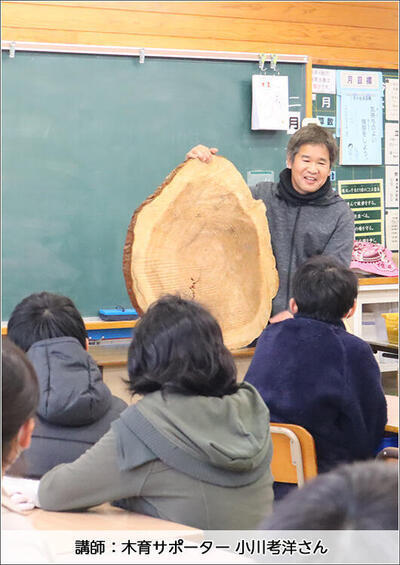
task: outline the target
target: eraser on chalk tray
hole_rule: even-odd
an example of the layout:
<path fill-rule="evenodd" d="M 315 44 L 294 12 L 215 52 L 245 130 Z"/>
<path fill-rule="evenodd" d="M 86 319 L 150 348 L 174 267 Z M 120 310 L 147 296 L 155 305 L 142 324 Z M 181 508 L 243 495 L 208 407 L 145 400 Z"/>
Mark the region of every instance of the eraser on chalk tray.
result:
<path fill-rule="evenodd" d="M 99 310 L 99 316 L 102 320 L 107 321 L 133 320 L 138 318 L 138 312 L 133 308 L 125 308 L 121 306 L 117 306 L 113 308 L 103 308 Z"/>

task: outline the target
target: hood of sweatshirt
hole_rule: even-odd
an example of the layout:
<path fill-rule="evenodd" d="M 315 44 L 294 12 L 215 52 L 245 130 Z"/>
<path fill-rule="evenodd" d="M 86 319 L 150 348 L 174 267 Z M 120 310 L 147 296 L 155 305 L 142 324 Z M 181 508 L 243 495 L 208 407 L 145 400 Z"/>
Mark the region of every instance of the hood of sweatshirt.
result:
<path fill-rule="evenodd" d="M 77 426 L 90 424 L 102 417 L 111 406 L 112 396 L 110 391 L 103 381 L 100 370 L 92 358 L 82 346 L 77 339 L 70 337 L 61 337 L 39 341 L 32 345 L 27 354 L 35 369 L 39 380 L 40 396 L 37 414 L 49 423 L 66 426 Z"/>
<path fill-rule="evenodd" d="M 235 485 L 251 482 L 260 476 L 269 465 L 272 455 L 272 445 L 269 428 L 269 411 L 256 389 L 248 383 L 243 383 L 235 394 L 219 397 L 191 396 L 168 393 L 164 397 L 160 391 L 145 395 L 143 399 L 123 412 L 119 420 L 113 426 L 117 436 L 117 450 L 121 468 L 130 468 L 138 464 L 139 451 L 132 436 L 138 437 L 148 451 L 167 464 L 182 472 L 216 484 Z"/>

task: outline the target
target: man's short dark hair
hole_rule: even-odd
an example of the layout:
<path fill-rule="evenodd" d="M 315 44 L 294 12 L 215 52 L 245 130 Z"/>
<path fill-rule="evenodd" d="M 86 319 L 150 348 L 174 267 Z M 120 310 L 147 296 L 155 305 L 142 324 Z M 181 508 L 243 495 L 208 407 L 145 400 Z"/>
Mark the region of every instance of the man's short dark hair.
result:
<path fill-rule="evenodd" d="M 329 256 L 317 255 L 309 259 L 298 268 L 293 278 L 293 297 L 296 301 L 299 313 L 323 321 L 334 322 L 343 318 L 352 307 L 357 296 L 358 290 L 358 279 L 354 272 Z"/>
<path fill-rule="evenodd" d="M 87 332 L 81 315 L 70 298 L 44 291 L 40 293 L 34 293 L 23 299 L 14 309 L 8 322 L 8 337 L 25 352 L 35 343 L 42 340 L 59 337 L 75 337 L 81 344 L 86 349 Z"/>
<path fill-rule="evenodd" d="M 342 465 L 330 472 L 324 473 L 309 481 L 302 487 L 291 492 L 283 499 L 276 504 L 273 514 L 261 523 L 260 529 L 271 530 L 398 530 L 398 470 L 396 464 L 373 460 Z"/>
<path fill-rule="evenodd" d="M 220 397 L 237 392 L 236 367 L 232 355 L 223 343 L 223 337 L 219 324 L 206 308 L 194 301 L 183 299 L 178 296 L 166 295 L 150 306 L 135 328 L 134 335 L 128 351 L 128 368 L 130 389 L 132 393 L 144 394 L 159 390 L 189 395 L 215 396 Z"/>
<path fill-rule="evenodd" d="M 335 139 L 332 134 L 317 124 L 310 124 L 301 128 L 294 133 L 290 139 L 287 148 L 287 160 L 292 163 L 301 146 L 306 144 L 317 145 L 325 145 L 329 153 L 330 167 L 334 165 L 336 161 L 338 153 L 338 148 Z"/>

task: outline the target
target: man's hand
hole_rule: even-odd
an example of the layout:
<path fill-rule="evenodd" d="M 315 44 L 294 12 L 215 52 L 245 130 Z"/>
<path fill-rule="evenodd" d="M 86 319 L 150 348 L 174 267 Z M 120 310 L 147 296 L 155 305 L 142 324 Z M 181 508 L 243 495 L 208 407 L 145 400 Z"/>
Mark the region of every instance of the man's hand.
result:
<path fill-rule="evenodd" d="M 293 314 L 287 310 L 280 312 L 271 318 L 270 317 L 269 323 L 271 324 L 280 322 L 286 319 L 288 319 L 293 318 Z"/>
<path fill-rule="evenodd" d="M 186 159 L 192 158 L 196 158 L 203 162 L 208 163 L 210 162 L 214 154 L 218 153 L 218 149 L 214 147 L 209 148 L 203 145 L 197 145 L 190 150 L 186 155 Z"/>

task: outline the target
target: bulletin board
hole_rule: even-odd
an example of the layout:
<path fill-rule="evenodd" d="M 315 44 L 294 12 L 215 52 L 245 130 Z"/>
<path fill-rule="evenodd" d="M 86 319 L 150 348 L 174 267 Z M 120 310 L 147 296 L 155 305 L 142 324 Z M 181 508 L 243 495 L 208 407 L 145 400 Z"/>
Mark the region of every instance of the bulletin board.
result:
<path fill-rule="evenodd" d="M 342 138 L 337 135 L 337 121 L 340 117 L 338 105 L 337 84 L 334 89 L 331 80 L 333 71 L 361 71 L 364 79 L 368 72 L 373 73 L 382 72 L 383 92 L 380 109 L 383 127 L 383 136 L 381 140 L 381 165 L 342 165 L 339 161 L 332 169 L 331 179 L 333 188 L 341 193 L 348 201 L 355 214 L 356 226 L 356 239 L 371 241 L 385 245 L 392 251 L 398 252 L 398 189 L 399 185 L 398 172 L 398 157 L 392 155 L 393 147 L 389 147 L 385 140 L 386 129 L 392 128 L 394 134 L 397 127 L 397 143 L 398 141 L 398 101 L 397 105 L 397 118 L 393 107 L 388 113 L 386 92 L 389 85 L 391 89 L 397 79 L 398 90 L 398 72 L 394 70 L 355 68 L 345 68 L 316 66 L 312 68 L 323 71 L 313 78 L 313 117 L 319 117 L 322 126 L 329 129 L 336 137 L 340 149 Z"/>

